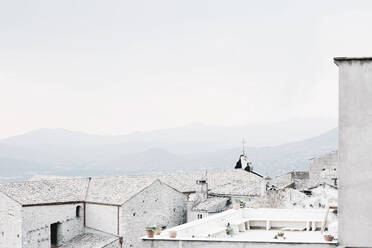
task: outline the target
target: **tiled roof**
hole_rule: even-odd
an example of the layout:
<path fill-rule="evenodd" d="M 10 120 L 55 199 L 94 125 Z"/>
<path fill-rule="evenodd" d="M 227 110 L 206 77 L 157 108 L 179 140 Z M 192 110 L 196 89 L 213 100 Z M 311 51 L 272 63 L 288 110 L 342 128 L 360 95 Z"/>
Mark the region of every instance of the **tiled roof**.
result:
<path fill-rule="evenodd" d="M 34 181 L 15 182 L 7 183 L 0 183 L 0 191 L 9 197 L 13 199 L 22 205 L 48 204 L 66 202 L 75 202 L 84 201 L 88 184 L 88 179 L 84 178 L 79 179 L 52 180 Z"/>
<path fill-rule="evenodd" d="M 222 211 L 226 208 L 226 205 L 229 198 L 223 197 L 210 197 L 205 201 L 200 203 L 193 207 L 192 211 L 206 211 L 210 213 L 214 213 Z"/>
<path fill-rule="evenodd" d="M 212 170 L 207 172 L 207 180 L 209 192 L 210 194 L 223 195 L 255 195 L 260 194 L 262 183 L 264 179 L 254 174 L 241 169 L 235 169 L 233 170 Z M 196 172 L 187 172 L 183 173 L 179 172 L 147 175 L 148 176 L 155 177 L 181 192 L 195 192 L 197 186 L 196 184 L 196 180 L 205 179 L 205 171 L 200 171 Z"/>
<path fill-rule="evenodd" d="M 85 178 L 46 176 L 39 175 L 32 178 L 33 181 L 6 183 L 0 183 L 0 191 L 23 205 L 41 204 L 82 201 L 101 203 L 106 204 L 121 205 L 145 188 L 152 184 L 154 181 L 159 180 L 165 184 L 183 193 L 196 191 L 196 180 L 205 179 L 205 171 L 199 171 L 197 172 L 181 172 L 143 175 L 112 176 Z M 207 178 L 209 194 L 221 196 L 226 195 L 259 195 L 262 187 L 262 183 L 264 179 L 252 173 L 239 169 L 233 170 L 213 170 L 207 172 Z"/>
<path fill-rule="evenodd" d="M 259 195 L 261 192 L 262 184 L 265 180 L 263 178 L 252 173 L 239 169 L 234 170 L 212 171 L 208 172 L 208 188 L 210 189 L 209 194 L 226 195 L 241 195 L 245 196 L 252 195 Z"/>
<path fill-rule="evenodd" d="M 103 248 L 114 242 L 119 242 L 118 240 L 119 238 L 115 236 L 108 234 L 96 231 L 92 232 L 91 233 L 88 227 L 86 231 L 87 232 L 78 235 L 76 236 L 65 244 L 60 247 L 61 248 Z"/>
<path fill-rule="evenodd" d="M 93 202 L 106 204 L 110 204 L 121 205 L 123 204 L 132 197 L 150 185 L 158 179 L 154 178 L 136 176 L 109 176 L 105 177 L 93 177 L 90 182 L 89 187 L 88 194 L 86 200 L 88 202 Z"/>

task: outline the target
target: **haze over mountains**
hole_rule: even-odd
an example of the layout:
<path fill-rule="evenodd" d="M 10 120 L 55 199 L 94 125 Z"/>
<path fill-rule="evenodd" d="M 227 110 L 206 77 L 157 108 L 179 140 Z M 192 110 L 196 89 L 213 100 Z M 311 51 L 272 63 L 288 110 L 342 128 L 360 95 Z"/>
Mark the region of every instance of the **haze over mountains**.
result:
<path fill-rule="evenodd" d="M 233 168 L 242 150 L 241 140 L 243 136 L 246 141 L 246 153 L 253 164 L 255 170 L 260 173 L 272 176 L 293 170 L 307 170 L 308 158 L 337 149 L 337 129 L 330 130 L 335 121 L 332 120 L 299 120 L 288 122 L 268 124 L 236 126 L 232 127 L 211 126 L 200 124 L 193 124 L 182 127 L 144 132 L 138 132 L 127 135 L 104 136 L 100 135 L 94 135 L 62 129 L 39 129 L 20 135 L 0 140 L 0 180 L 13 180 L 24 179 L 36 174 L 81 175 L 106 175 L 130 173 L 146 173 L 164 171 L 168 171 Z"/>

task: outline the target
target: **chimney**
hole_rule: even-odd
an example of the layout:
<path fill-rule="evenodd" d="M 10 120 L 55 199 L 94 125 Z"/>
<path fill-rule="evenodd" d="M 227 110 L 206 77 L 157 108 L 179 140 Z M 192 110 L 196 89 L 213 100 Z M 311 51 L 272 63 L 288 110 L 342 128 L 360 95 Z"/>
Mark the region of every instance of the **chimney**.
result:
<path fill-rule="evenodd" d="M 206 200 L 207 200 L 208 196 L 208 184 L 206 179 L 201 179 L 196 181 L 197 188 L 196 189 L 196 198 L 195 202 L 202 202 Z"/>

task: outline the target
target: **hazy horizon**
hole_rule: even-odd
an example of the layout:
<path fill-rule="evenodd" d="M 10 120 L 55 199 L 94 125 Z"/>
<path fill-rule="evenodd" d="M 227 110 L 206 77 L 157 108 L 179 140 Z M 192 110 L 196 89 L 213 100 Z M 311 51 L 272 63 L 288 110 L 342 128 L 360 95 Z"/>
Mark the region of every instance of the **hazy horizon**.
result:
<path fill-rule="evenodd" d="M 0 138 L 24 133 L 37 128 L 62 128 L 95 134 L 112 135 L 175 127 L 197 122 L 213 125 L 243 125 L 249 123 L 268 123 L 307 118 L 338 118 L 338 79 L 337 68 L 331 59 L 336 56 L 365 56 L 372 53 L 372 35 L 368 34 L 372 1 L 321 1 L 301 2 L 290 0 L 262 2 L 258 1 L 198 1 L 176 2 L 168 0 L 160 1 L 65 1 L 22 1 L 4 1 L 0 3 L 0 120 L 1 124 Z"/>
<path fill-rule="evenodd" d="M 36 131 L 41 130 L 62 130 L 90 135 L 104 136 L 131 135 L 139 133 L 147 133 L 170 130 L 174 129 L 191 128 L 205 127 L 224 128 L 229 128 L 249 126 L 256 127 L 262 126 L 266 129 L 272 127 L 276 129 L 291 122 L 293 126 L 297 122 L 303 123 L 309 121 L 310 123 L 319 122 L 317 127 L 310 128 L 310 124 L 307 131 L 311 134 L 306 134 L 306 132 L 300 133 L 298 137 L 292 137 L 287 141 L 283 142 L 283 143 L 309 138 L 320 135 L 337 127 L 337 119 L 329 118 L 315 118 L 311 119 L 293 119 L 284 121 L 272 122 L 264 122 L 246 123 L 238 125 L 226 125 L 210 124 L 206 123 L 198 122 L 187 123 L 183 125 L 171 127 L 167 127 L 156 129 L 140 130 L 136 130 L 126 133 L 119 133 L 115 134 L 111 133 L 106 133 L 104 134 L 88 132 L 83 130 L 77 130 L 69 129 L 62 127 L 41 127 L 25 131 L 18 133 L 11 134 L 7 136 L 0 136 L 0 141 L 4 139 L 20 136 Z M 242 139 L 244 136 L 242 133 Z"/>

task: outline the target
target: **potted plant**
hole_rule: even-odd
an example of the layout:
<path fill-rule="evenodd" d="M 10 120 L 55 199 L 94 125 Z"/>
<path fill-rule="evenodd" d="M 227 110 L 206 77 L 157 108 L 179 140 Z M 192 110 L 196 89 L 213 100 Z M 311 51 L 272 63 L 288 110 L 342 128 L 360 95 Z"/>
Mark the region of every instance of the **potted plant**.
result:
<path fill-rule="evenodd" d="M 177 236 L 177 232 L 175 231 L 169 231 L 169 237 L 171 238 L 175 238 Z"/>
<path fill-rule="evenodd" d="M 226 226 L 226 230 L 225 228 L 226 232 L 227 235 L 232 235 L 233 234 L 233 230 L 229 222 Z"/>
<path fill-rule="evenodd" d="M 148 238 L 152 238 L 154 237 L 154 233 L 156 229 L 156 227 L 152 226 L 147 226 L 146 229 L 146 233 Z"/>
<path fill-rule="evenodd" d="M 287 238 L 285 237 L 283 232 L 278 232 L 274 237 L 274 239 L 281 239 L 285 240 Z"/>
<path fill-rule="evenodd" d="M 233 204 L 233 209 L 235 210 L 240 209 L 240 202 L 237 202 Z"/>
<path fill-rule="evenodd" d="M 324 235 L 324 236 L 325 241 L 329 241 L 327 242 L 333 241 L 334 237 L 333 235 L 327 234 L 328 235 Z"/>
<path fill-rule="evenodd" d="M 160 235 L 162 230 L 162 227 L 160 226 L 156 226 L 155 233 L 155 235 Z"/>

